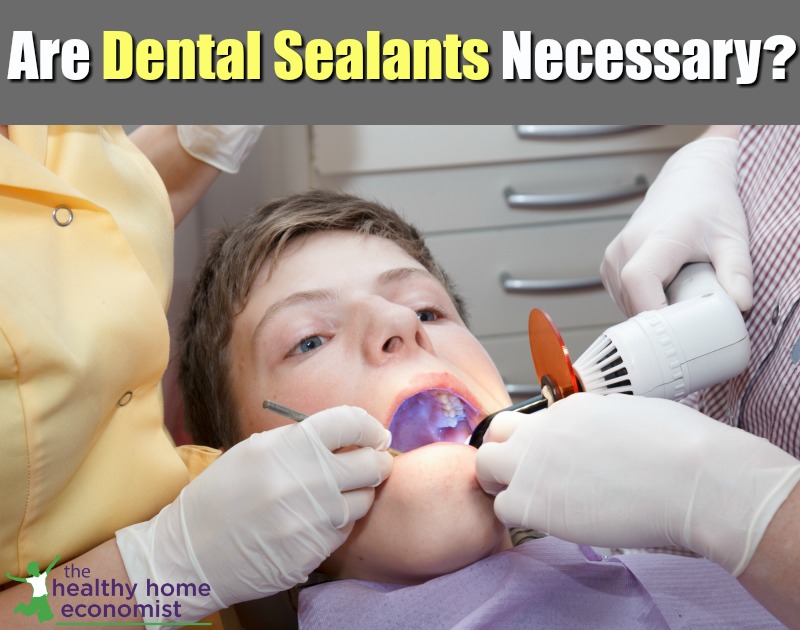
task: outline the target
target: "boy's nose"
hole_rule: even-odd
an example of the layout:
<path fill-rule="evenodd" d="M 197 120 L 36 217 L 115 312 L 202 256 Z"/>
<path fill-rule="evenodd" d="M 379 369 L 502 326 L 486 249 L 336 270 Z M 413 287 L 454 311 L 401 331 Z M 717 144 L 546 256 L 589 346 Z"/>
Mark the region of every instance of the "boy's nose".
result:
<path fill-rule="evenodd" d="M 386 353 L 391 353 L 398 350 L 402 347 L 403 341 L 401 337 L 397 336 L 393 336 L 385 342 L 382 349 Z"/>
<path fill-rule="evenodd" d="M 413 310 L 401 305 L 380 303 L 376 302 L 361 313 L 366 314 L 363 339 L 365 359 L 373 365 L 381 365 L 402 355 L 421 349 L 432 351 L 431 343 L 417 315 Z"/>

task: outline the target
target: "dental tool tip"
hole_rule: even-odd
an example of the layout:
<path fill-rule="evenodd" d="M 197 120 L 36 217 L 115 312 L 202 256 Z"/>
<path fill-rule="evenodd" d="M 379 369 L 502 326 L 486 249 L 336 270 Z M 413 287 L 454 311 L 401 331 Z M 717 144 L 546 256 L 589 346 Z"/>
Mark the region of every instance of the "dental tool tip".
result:
<path fill-rule="evenodd" d="M 295 410 L 270 400 L 264 400 L 262 407 L 280 415 L 298 422 L 300 422 L 309 416 L 307 415 Z"/>

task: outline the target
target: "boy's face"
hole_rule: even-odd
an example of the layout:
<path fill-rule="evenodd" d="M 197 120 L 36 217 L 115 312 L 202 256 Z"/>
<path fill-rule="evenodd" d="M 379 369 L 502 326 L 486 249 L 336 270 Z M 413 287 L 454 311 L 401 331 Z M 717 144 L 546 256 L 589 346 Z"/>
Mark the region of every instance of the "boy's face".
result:
<path fill-rule="evenodd" d="M 293 422 L 262 409 L 262 401 L 269 399 L 308 414 L 343 404 L 362 407 L 388 427 L 397 407 L 418 392 L 438 389 L 457 394 L 472 411 L 471 423 L 511 403 L 498 372 L 477 339 L 467 330 L 444 287 L 417 262 L 390 240 L 345 232 L 321 232 L 292 243 L 274 265 L 264 265 L 257 276 L 247 304 L 234 321 L 230 352 L 233 385 L 243 436 Z M 464 444 L 464 422 L 457 433 L 444 433 L 453 443 L 429 443 L 437 433 L 421 431 L 427 445 L 396 456 L 391 476 L 377 489 L 370 513 L 357 522 L 346 542 L 319 569 L 335 576 L 412 584 L 459 569 L 510 545 L 507 529 L 494 516 L 493 499 L 482 491 L 475 477 L 475 449 Z M 407 423 L 432 424 L 435 414 L 418 413 L 422 403 L 408 416 Z M 436 396 L 421 395 L 429 404 Z"/>
<path fill-rule="evenodd" d="M 232 380 L 244 436 L 292 422 L 262 409 L 266 398 L 308 414 L 343 404 L 362 407 L 388 427 L 395 409 L 413 393 L 434 388 L 454 392 L 478 411 L 477 420 L 510 404 L 502 379 L 482 346 L 466 327 L 442 284 L 393 242 L 377 237 L 337 231 L 317 233 L 291 243 L 276 263 L 264 265 L 257 276 L 247 304 L 234 322 L 231 350 Z"/>

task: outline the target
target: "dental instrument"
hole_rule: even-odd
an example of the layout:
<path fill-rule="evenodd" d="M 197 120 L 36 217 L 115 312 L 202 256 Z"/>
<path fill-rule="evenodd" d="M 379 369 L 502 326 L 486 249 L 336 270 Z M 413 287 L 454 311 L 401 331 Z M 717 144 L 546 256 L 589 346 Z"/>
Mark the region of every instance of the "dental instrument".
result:
<path fill-rule="evenodd" d="M 685 266 L 666 290 L 669 306 L 653 311 L 645 311 L 606 330 L 573 364 L 559 332 L 547 314 L 537 308 L 532 310 L 529 319 L 529 340 L 535 369 L 542 391 L 541 395 L 500 410 L 533 413 L 577 391 L 605 394 L 620 393 L 679 400 L 693 392 L 724 381 L 742 372 L 750 360 L 750 343 L 744 321 L 736 305 L 718 283 L 713 267 L 707 263 L 696 263 Z M 478 424 L 469 441 L 470 445 L 479 447 L 496 412 Z"/>
<path fill-rule="evenodd" d="M 308 415 L 295 410 L 270 400 L 264 400 L 262 406 L 263 409 L 267 409 L 273 412 L 295 421 L 297 422 L 301 422 L 306 419 Z M 399 450 L 392 448 L 385 449 L 394 457 L 400 454 Z"/>
<path fill-rule="evenodd" d="M 300 423 L 309 416 L 308 415 L 282 405 L 270 400 L 264 400 L 263 403 L 262 408 L 267 409 L 273 412 Z"/>

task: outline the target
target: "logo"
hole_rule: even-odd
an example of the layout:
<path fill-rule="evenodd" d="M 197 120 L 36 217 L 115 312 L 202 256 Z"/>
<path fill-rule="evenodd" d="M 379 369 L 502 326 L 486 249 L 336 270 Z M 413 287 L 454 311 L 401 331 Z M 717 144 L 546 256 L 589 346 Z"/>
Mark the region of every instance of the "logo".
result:
<path fill-rule="evenodd" d="M 137 584 L 114 578 L 94 577 L 88 567 L 80 567 L 71 562 L 63 566 L 63 575 L 51 579 L 52 594 L 48 590 L 47 576 L 60 559 L 58 554 L 44 571 L 40 571 L 38 562 L 31 562 L 26 566 L 30 577 L 16 577 L 6 573 L 10 580 L 31 585 L 33 592 L 29 602 L 20 602 L 13 610 L 14 614 L 21 614 L 29 617 L 36 616 L 40 624 L 54 619 L 55 615 L 51 607 L 51 601 L 63 621 L 54 621 L 57 626 L 129 626 L 133 625 L 154 626 L 210 626 L 210 622 L 183 621 L 183 597 L 194 601 L 211 596 L 211 588 L 207 583 L 197 584 L 189 582 L 157 584 L 148 578 L 140 590 Z M 141 599 L 137 601 L 137 590 L 141 592 Z M 145 620 L 137 623 L 138 618 Z"/>
<path fill-rule="evenodd" d="M 52 619 L 54 615 L 50 607 L 48 600 L 48 593 L 46 579 L 48 574 L 53 568 L 61 557 L 57 555 L 44 572 L 40 572 L 38 562 L 31 562 L 26 566 L 30 577 L 26 578 L 12 576 L 7 571 L 6 576 L 11 580 L 24 583 L 29 583 L 34 590 L 29 603 L 20 602 L 14 609 L 15 614 L 20 613 L 26 616 L 31 616 L 36 615 L 40 623 Z"/>

